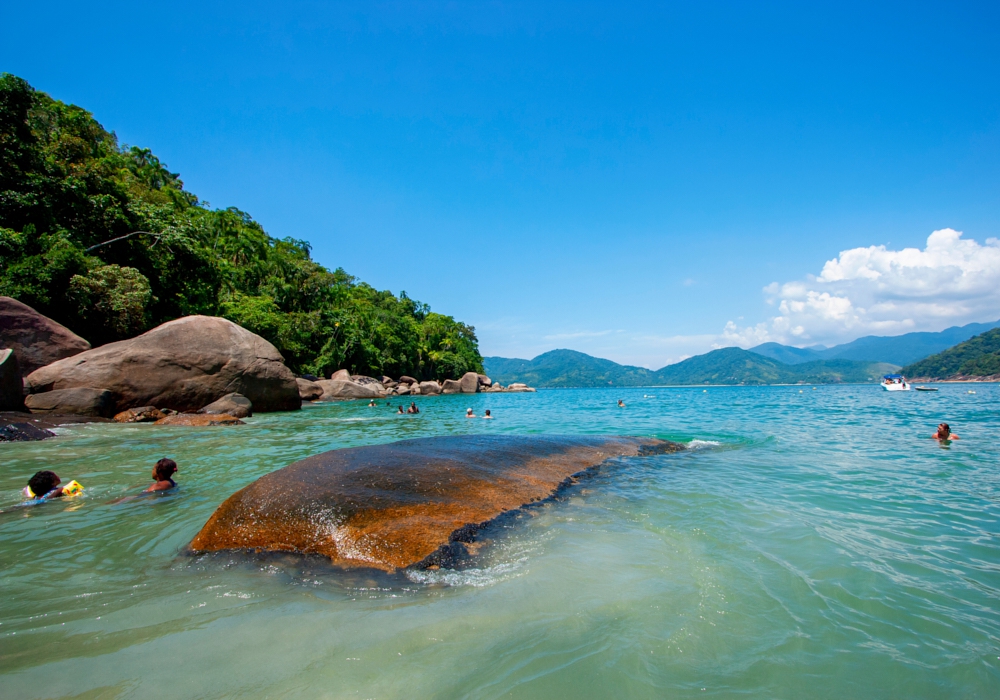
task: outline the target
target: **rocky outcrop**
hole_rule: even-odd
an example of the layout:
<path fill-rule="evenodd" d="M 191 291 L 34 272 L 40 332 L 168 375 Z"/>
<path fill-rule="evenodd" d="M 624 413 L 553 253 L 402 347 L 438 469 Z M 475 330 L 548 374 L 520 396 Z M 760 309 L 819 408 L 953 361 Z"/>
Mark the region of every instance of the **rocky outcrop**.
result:
<path fill-rule="evenodd" d="M 510 392 L 533 392 L 537 391 L 534 388 L 530 387 L 523 383 L 512 383 L 503 391 Z"/>
<path fill-rule="evenodd" d="M 225 414 L 203 414 L 179 413 L 178 414 L 170 415 L 156 421 L 155 425 L 197 427 L 204 427 L 230 425 L 244 425 L 244 422 L 233 416 Z"/>
<path fill-rule="evenodd" d="M 143 407 L 131 408 L 119 413 L 114 416 L 114 421 L 121 423 L 131 423 L 154 422 L 167 417 L 164 413 L 154 406 L 145 406 Z"/>
<path fill-rule="evenodd" d="M 415 439 L 390 444 L 336 450 L 316 455 L 264 476 L 224 501 L 189 545 L 193 552 L 238 550 L 294 552 L 325 555 L 336 565 L 348 567 L 372 567 L 389 571 L 401 568 L 453 565 L 470 555 L 467 545 L 477 540 L 483 527 L 500 515 L 550 497 L 573 476 L 613 458 L 682 451 L 682 445 L 649 438 L 577 437 L 451 436 Z"/>
<path fill-rule="evenodd" d="M 466 372 L 459 381 L 462 393 L 466 393 L 470 394 L 479 392 L 479 375 L 474 372 Z"/>
<path fill-rule="evenodd" d="M 412 377 L 404 375 L 400 377 L 399 382 L 401 384 L 413 384 L 418 383 L 416 379 Z"/>
<path fill-rule="evenodd" d="M 490 387 L 493 383 L 491 379 L 487 376 L 482 374 L 477 374 L 478 380 L 481 387 Z"/>
<path fill-rule="evenodd" d="M 345 369 L 341 369 L 336 371 L 332 374 L 330 379 L 336 381 L 351 381 L 351 375 L 349 371 Z"/>
<path fill-rule="evenodd" d="M 419 386 L 421 395 L 435 395 L 441 393 L 441 386 L 435 381 L 425 381 L 419 383 Z"/>
<path fill-rule="evenodd" d="M 10 297 L 0 296 L 0 348 L 8 348 L 13 350 L 23 377 L 39 368 L 90 349 L 90 343 L 60 324 L 36 311 L 32 308 Z"/>
<path fill-rule="evenodd" d="M 244 418 L 252 416 L 252 402 L 247 398 L 238 393 L 230 393 L 200 409 L 197 413 L 201 414 L 220 415 L 229 415 L 238 418 Z"/>
<path fill-rule="evenodd" d="M 110 417 L 116 414 L 116 403 L 111 391 L 106 389 L 87 387 L 72 387 L 74 388 L 58 389 L 38 394 L 30 394 L 25 397 L 25 404 L 32 413 L 64 414 L 105 417 Z"/>
<path fill-rule="evenodd" d="M 417 386 L 418 385 L 400 383 L 394 390 L 394 395 L 399 395 L 401 396 L 410 394 L 413 386 Z"/>
<path fill-rule="evenodd" d="M 250 399 L 257 411 L 295 410 L 302 406 L 295 378 L 274 346 L 262 338 L 225 319 L 205 316 L 189 316 L 166 323 L 135 338 L 102 346 L 56 362 L 33 372 L 26 379 L 28 393 L 38 396 L 57 390 L 96 386 L 111 391 L 114 403 L 113 414 L 132 407 L 151 405 L 182 411 L 195 411 L 229 393 L 236 392 Z"/>
<path fill-rule="evenodd" d="M 381 392 L 385 387 L 381 381 L 372 377 L 361 375 L 351 375 L 351 381 L 371 388 Z"/>
<path fill-rule="evenodd" d="M 305 401 L 314 401 L 320 399 L 324 392 L 322 386 L 315 382 L 302 378 L 296 378 L 296 382 L 299 392 L 300 398 Z"/>
<path fill-rule="evenodd" d="M 23 382 L 17 357 L 13 350 L 9 348 L 0 350 L 0 411 L 10 411 L 23 410 L 24 406 L 23 397 Z"/>
<path fill-rule="evenodd" d="M 451 394 L 462 393 L 462 387 L 460 381 L 456 380 L 446 379 L 441 384 L 441 394 Z"/>
<path fill-rule="evenodd" d="M 378 390 L 369 386 L 356 383 L 352 381 L 336 380 L 320 380 L 316 383 L 320 385 L 324 392 L 320 400 L 339 400 L 362 399 L 381 398 L 384 392 Z"/>
<path fill-rule="evenodd" d="M 21 442 L 42 440 L 50 437 L 54 437 L 55 434 L 49 430 L 38 427 L 27 422 L 12 422 L 0 424 L 0 442 Z"/>

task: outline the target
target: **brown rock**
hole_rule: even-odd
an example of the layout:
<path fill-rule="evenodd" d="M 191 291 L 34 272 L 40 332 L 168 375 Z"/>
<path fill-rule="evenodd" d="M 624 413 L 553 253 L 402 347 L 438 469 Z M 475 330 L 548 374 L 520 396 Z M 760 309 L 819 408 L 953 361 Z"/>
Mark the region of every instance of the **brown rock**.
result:
<path fill-rule="evenodd" d="M 166 418 L 165 414 L 153 406 L 140 407 L 128 409 L 115 415 L 114 420 L 120 423 L 129 423 L 154 422 Z"/>
<path fill-rule="evenodd" d="M 330 379 L 334 381 L 351 381 L 351 375 L 349 371 L 345 369 L 340 369 L 333 373 Z"/>
<path fill-rule="evenodd" d="M 201 414 L 180 413 L 168 416 L 156 421 L 155 425 L 198 427 L 203 427 L 225 425 L 244 425 L 244 422 L 233 416 L 225 414 Z"/>
<path fill-rule="evenodd" d="M 411 384 L 418 383 L 417 380 L 412 377 L 404 375 L 405 376 L 401 376 L 399 382 L 402 384 Z"/>
<path fill-rule="evenodd" d="M 334 380 L 320 380 L 316 383 L 322 387 L 324 392 L 320 400 L 339 400 L 362 399 L 381 398 L 383 392 L 377 390 L 369 386 L 358 384 L 352 381 Z"/>
<path fill-rule="evenodd" d="M 32 413 L 46 413 L 110 417 L 116 414 L 114 398 L 110 390 L 87 387 L 72 387 L 74 388 L 58 389 L 39 394 L 31 394 L 25 397 L 25 404 Z"/>
<path fill-rule="evenodd" d="M 479 390 L 479 375 L 474 372 L 466 372 L 459 381 L 460 383 L 462 393 L 477 393 Z"/>
<path fill-rule="evenodd" d="M 374 378 L 361 375 L 352 375 L 351 380 L 352 381 L 358 384 L 369 387 L 377 391 L 382 392 L 385 388 L 381 381 Z"/>
<path fill-rule="evenodd" d="M 536 390 L 522 383 L 512 383 L 507 387 L 505 391 L 517 393 L 518 392 L 524 393 L 525 392 L 535 392 Z"/>
<path fill-rule="evenodd" d="M 17 357 L 18 363 L 22 376 L 26 376 L 36 369 L 87 350 L 91 347 L 87 341 L 60 324 L 36 311 L 30 307 L 10 297 L 0 296 L 0 348 L 11 348 Z"/>
<path fill-rule="evenodd" d="M 194 411 L 229 393 L 237 392 L 247 397 L 258 411 L 293 410 L 300 408 L 301 401 L 294 375 L 285 366 L 279 352 L 264 339 L 225 319 L 205 316 L 189 316 L 166 323 L 132 339 L 108 344 L 59 361 L 37 370 L 28 376 L 26 383 L 29 394 L 39 394 L 53 390 L 83 387 L 102 387 L 112 392 L 116 405 L 114 413 L 136 406 L 154 405 L 182 411 Z"/>
<path fill-rule="evenodd" d="M 425 381 L 419 383 L 420 393 L 423 395 L 435 395 L 441 393 L 441 386 L 435 381 Z"/>
<path fill-rule="evenodd" d="M 200 409 L 197 413 L 203 414 L 220 415 L 229 415 L 239 418 L 243 418 L 252 416 L 252 403 L 250 400 L 238 393 L 230 393 L 223 397 Z"/>
<path fill-rule="evenodd" d="M 462 384 L 457 380 L 445 379 L 441 385 L 441 394 L 449 394 L 462 393 Z"/>
<path fill-rule="evenodd" d="M 489 387 L 492 385 L 492 380 L 487 376 L 482 374 L 478 374 L 477 376 L 479 384 L 482 386 Z"/>
<path fill-rule="evenodd" d="M 307 401 L 312 401 L 320 399 L 324 393 L 323 389 L 318 383 L 302 378 L 296 378 L 296 383 L 299 391 L 300 399 Z"/>
<path fill-rule="evenodd" d="M 9 348 L 0 350 L 0 411 L 15 411 L 24 409 L 23 390 L 23 382 L 17 357 L 13 350 Z"/>
<path fill-rule="evenodd" d="M 406 567 L 422 568 L 450 564 L 469 555 L 466 543 L 472 543 L 482 525 L 505 513 L 548 497 L 569 477 L 614 457 L 683 451 L 683 445 L 653 439 L 601 437 L 450 436 L 415 439 L 390 444 L 336 450 L 313 456 L 266 475 L 231 496 L 217 509 L 189 546 L 195 552 L 230 550 L 278 551 L 320 554 L 343 567 L 373 567 L 389 571 Z"/>
<path fill-rule="evenodd" d="M 413 384 L 401 383 L 395 387 L 394 393 L 397 395 L 409 395 L 412 391 Z"/>

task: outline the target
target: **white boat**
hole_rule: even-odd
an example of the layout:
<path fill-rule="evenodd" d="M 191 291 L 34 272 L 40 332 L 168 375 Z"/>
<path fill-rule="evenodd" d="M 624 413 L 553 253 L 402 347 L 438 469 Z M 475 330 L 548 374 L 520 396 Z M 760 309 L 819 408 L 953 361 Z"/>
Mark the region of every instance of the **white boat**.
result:
<path fill-rule="evenodd" d="M 888 391 L 907 391 L 911 390 L 911 386 L 902 375 L 894 374 L 884 375 L 881 384 L 882 388 Z"/>

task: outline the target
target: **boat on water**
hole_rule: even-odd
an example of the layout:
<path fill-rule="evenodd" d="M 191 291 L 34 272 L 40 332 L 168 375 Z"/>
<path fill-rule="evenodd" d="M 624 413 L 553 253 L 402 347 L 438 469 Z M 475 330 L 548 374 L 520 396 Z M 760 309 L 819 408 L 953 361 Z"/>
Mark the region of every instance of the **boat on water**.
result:
<path fill-rule="evenodd" d="M 888 374 L 883 377 L 881 384 L 882 388 L 888 391 L 909 391 L 911 386 L 902 375 L 896 374 Z"/>
<path fill-rule="evenodd" d="M 914 387 L 916 391 L 929 392 L 934 392 L 938 391 L 938 388 L 922 387 Z"/>

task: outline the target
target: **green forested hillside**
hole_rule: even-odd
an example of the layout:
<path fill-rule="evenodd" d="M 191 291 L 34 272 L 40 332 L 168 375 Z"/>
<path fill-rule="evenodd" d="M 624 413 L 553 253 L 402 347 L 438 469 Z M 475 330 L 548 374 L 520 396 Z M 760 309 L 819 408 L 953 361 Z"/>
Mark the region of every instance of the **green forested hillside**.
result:
<path fill-rule="evenodd" d="M 580 387 L 720 384 L 745 385 L 812 383 L 863 383 L 875 380 L 885 373 L 899 369 L 896 365 L 845 360 L 823 360 L 791 365 L 738 348 L 723 348 L 654 371 L 639 367 L 620 365 L 611 361 L 568 350 L 558 350 L 543 354 L 529 361 L 494 357 L 485 357 L 486 372 L 500 383 L 523 382 L 540 387 Z"/>
<path fill-rule="evenodd" d="M 946 379 L 960 377 L 983 377 L 1000 375 L 1000 327 L 981 334 L 944 351 L 908 366 L 902 370 L 905 376 L 938 379 Z"/>
<path fill-rule="evenodd" d="M 136 335 L 167 320 L 190 314 L 221 315 L 263 336 L 277 346 L 293 371 L 325 374 L 342 366 L 362 374 L 407 374 L 422 378 L 453 378 L 482 366 L 474 329 L 405 296 L 377 290 L 340 270 L 330 271 L 310 259 L 310 246 L 305 241 L 273 238 L 248 214 L 236 209 L 210 210 L 148 149 L 123 146 L 84 109 L 55 100 L 11 74 L 0 74 L 0 294 L 14 297 L 69 327 L 95 345 Z"/>

